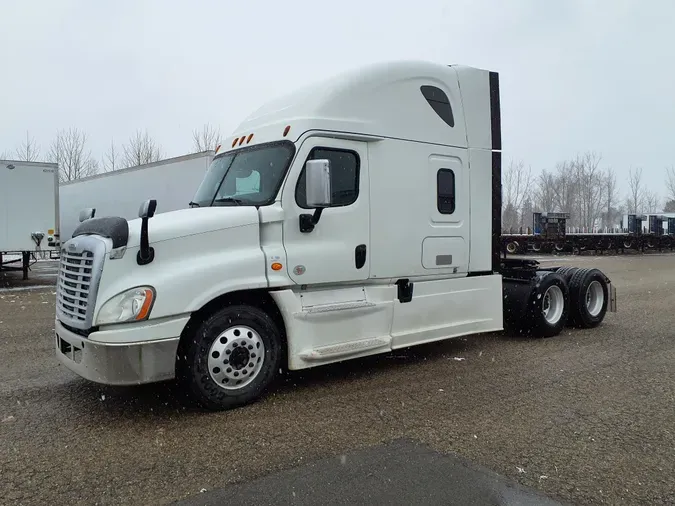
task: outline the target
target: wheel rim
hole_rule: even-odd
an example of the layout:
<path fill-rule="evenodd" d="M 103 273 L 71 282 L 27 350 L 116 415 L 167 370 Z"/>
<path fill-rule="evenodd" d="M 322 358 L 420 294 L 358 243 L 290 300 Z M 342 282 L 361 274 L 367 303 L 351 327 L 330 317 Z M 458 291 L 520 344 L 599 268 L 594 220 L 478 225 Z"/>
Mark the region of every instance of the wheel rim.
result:
<path fill-rule="evenodd" d="M 251 383 L 258 375 L 262 369 L 265 347 L 260 335 L 249 326 L 232 326 L 220 334 L 214 341 L 209 350 L 208 361 L 209 373 L 212 379 L 222 388 L 229 390 L 239 389 Z"/>
<path fill-rule="evenodd" d="M 564 310 L 564 298 L 563 293 L 560 287 L 554 285 L 549 287 L 543 295 L 542 312 L 547 323 L 554 325 L 560 320 Z"/>
<path fill-rule="evenodd" d="M 506 248 L 508 253 L 515 253 L 517 248 L 517 247 L 516 243 L 512 242 L 511 242 L 509 243 L 508 243 Z"/>
<path fill-rule="evenodd" d="M 588 311 L 590 315 L 594 317 L 598 315 L 601 311 L 604 304 L 604 292 L 601 284 L 597 281 L 592 281 L 589 285 L 586 291 L 586 306 Z"/>
<path fill-rule="evenodd" d="M 539 244 L 533 244 L 532 249 L 534 250 L 532 251 L 539 252 L 541 249 L 541 245 Z"/>
<path fill-rule="evenodd" d="M 562 251 L 563 249 L 563 245 L 559 243 L 556 243 L 554 247 L 555 247 L 556 251 Z"/>

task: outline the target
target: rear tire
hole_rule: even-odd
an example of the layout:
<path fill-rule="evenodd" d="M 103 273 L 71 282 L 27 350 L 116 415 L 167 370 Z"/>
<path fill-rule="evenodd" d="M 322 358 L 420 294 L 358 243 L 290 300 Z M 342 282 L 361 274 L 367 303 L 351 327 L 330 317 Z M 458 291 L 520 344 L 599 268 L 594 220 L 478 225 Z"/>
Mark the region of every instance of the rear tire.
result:
<path fill-rule="evenodd" d="M 604 274 L 599 269 L 579 269 L 572 277 L 570 281 L 570 324 L 576 327 L 583 328 L 592 328 L 597 326 L 603 321 L 606 314 L 609 300 L 609 288 Z"/>
<path fill-rule="evenodd" d="M 547 338 L 558 335 L 566 325 L 570 307 L 568 286 L 563 277 L 557 273 L 551 273 L 541 278 L 531 297 L 526 316 L 528 324 L 528 333 L 536 337 Z"/>
<path fill-rule="evenodd" d="M 279 330 L 270 316 L 258 308 L 246 305 L 231 305 L 214 312 L 192 328 L 187 336 L 185 359 L 178 364 L 178 379 L 186 395 L 204 408 L 216 411 L 242 406 L 258 399 L 274 379 L 280 366 L 282 353 L 282 340 Z"/>
<path fill-rule="evenodd" d="M 562 276 L 568 285 L 569 287 L 569 284 L 574 273 L 578 271 L 579 269 L 578 267 L 566 266 L 557 269 L 557 273 Z"/>

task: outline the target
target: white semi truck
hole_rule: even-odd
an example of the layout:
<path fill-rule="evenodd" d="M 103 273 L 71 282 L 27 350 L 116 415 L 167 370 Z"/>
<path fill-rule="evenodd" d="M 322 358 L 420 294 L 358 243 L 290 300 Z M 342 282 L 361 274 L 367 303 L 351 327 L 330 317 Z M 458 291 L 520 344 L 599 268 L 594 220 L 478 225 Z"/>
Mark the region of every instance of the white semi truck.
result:
<path fill-rule="evenodd" d="M 500 258 L 501 206 L 501 135 L 498 73 L 474 68 L 418 62 L 395 62 L 364 67 L 315 85 L 264 106 L 249 117 L 215 157 L 189 209 L 154 215 L 155 200 L 143 202 L 137 219 L 102 217 L 84 220 L 62 248 L 56 312 L 56 353 L 62 363 L 83 377 L 99 383 L 125 385 L 178 379 L 190 397 L 208 409 L 225 409 L 251 402 L 262 394 L 283 366 L 296 370 L 459 336 L 514 328 L 542 337 L 556 336 L 567 323 L 589 328 L 600 324 L 608 310 L 615 311 L 615 288 L 599 269 L 542 268 L 535 262 Z"/>
<path fill-rule="evenodd" d="M 37 259 L 37 253 L 48 254 L 53 251 L 58 251 L 59 233 L 59 200 L 58 165 L 53 163 L 31 162 L 8 160 L 0 160 L 0 270 L 22 270 L 23 278 L 27 279 L 31 258 Z"/>
<path fill-rule="evenodd" d="M 61 220 L 60 227 L 61 235 L 64 241 L 70 238 L 79 224 L 79 213 L 86 208 L 95 208 L 97 213 L 103 216 L 116 216 L 128 219 L 137 217 L 139 203 L 153 197 L 160 203 L 158 213 L 188 208 L 191 199 L 202 181 L 214 155 L 214 151 L 206 151 L 167 159 L 143 165 L 121 169 L 63 183 L 60 187 L 60 216 Z"/>

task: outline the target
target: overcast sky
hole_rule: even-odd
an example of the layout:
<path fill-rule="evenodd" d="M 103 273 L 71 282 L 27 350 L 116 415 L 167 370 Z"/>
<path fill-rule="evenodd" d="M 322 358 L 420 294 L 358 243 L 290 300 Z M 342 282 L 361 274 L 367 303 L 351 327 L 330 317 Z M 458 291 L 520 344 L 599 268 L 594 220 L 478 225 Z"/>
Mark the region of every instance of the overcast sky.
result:
<path fill-rule="evenodd" d="M 191 131 L 206 122 L 219 126 L 224 136 L 232 132 L 239 122 L 262 103 L 297 86 L 364 63 L 384 60 L 418 58 L 444 63 L 458 63 L 500 71 L 505 157 L 523 160 L 537 171 L 589 148 L 603 154 L 603 166 L 615 167 L 624 194 L 629 166 L 642 166 L 649 189 L 662 193 L 664 166 L 674 164 L 675 71 L 673 65 L 675 1 L 573 0 L 462 0 L 368 1 L 344 0 L 324 5 L 319 1 L 143 0 L 92 1 L 88 0 L 0 0 L 0 92 L 0 151 L 13 150 L 29 130 L 45 153 L 58 128 L 76 127 L 89 133 L 91 152 L 99 159 L 112 139 L 121 144 L 138 128 L 145 128 L 160 143 L 166 156 L 179 156 L 192 150 Z"/>

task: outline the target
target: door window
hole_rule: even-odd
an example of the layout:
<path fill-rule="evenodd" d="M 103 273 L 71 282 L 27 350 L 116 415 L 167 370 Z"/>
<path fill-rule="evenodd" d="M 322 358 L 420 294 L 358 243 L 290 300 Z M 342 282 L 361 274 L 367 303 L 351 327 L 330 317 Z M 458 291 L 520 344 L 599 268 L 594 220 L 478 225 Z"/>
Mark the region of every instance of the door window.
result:
<path fill-rule="evenodd" d="M 330 160 L 330 166 L 332 202 L 331 207 L 349 206 L 357 200 L 359 192 L 359 170 L 360 164 L 358 155 L 355 151 L 320 147 L 314 147 L 306 160 L 326 159 Z M 309 209 L 306 199 L 306 188 L 305 167 L 303 167 L 296 189 L 296 202 L 301 208 Z"/>

